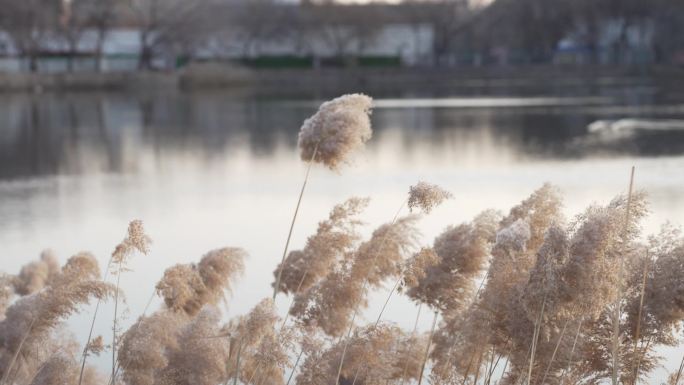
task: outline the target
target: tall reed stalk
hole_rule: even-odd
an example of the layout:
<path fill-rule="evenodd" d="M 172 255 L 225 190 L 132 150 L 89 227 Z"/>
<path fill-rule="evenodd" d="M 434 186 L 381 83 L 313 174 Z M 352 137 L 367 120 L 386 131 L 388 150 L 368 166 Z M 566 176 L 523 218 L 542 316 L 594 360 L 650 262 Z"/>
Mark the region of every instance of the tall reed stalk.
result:
<path fill-rule="evenodd" d="M 680 378 L 684 369 L 684 355 L 681 362 L 673 385 L 678 385 Z"/>
<path fill-rule="evenodd" d="M 341 359 L 338 368 L 335 383 L 335 385 L 339 385 L 340 377 L 346 354 L 347 349 L 351 339 L 351 335 L 356 317 L 359 310 L 358 308 L 359 304 L 356 304 L 354 312 L 352 317 L 347 335 L 345 342 Z M 395 224 L 400 214 L 407 202 L 405 199 L 395 214 L 390 224 L 389 230 L 384 234 L 383 238 L 380 243 L 377 253 L 380 253 L 384 247 L 384 246 L 391 231 L 391 226 Z M 364 280 L 362 291 L 365 291 L 368 282 Z M 389 301 L 389 296 L 385 303 L 385 307 Z M 378 320 L 379 323 L 379 317 Z"/>
<path fill-rule="evenodd" d="M 584 320 L 579 321 L 577 329 L 571 349 L 567 364 L 566 365 L 562 372 L 561 377 L 559 381 L 559 385 L 563 385 L 564 379 L 568 369 L 572 363 L 574 352 L 576 348 L 583 321 Z"/>
<path fill-rule="evenodd" d="M 621 304 L 623 293 L 624 260 L 624 256 L 621 252 L 620 255 L 618 281 L 618 293 L 614 307 L 612 338 L 612 385 L 618 385 L 619 365 L 619 351 L 620 345 L 619 341 L 621 309 Z M 634 165 L 631 169 L 627 203 L 624 226 L 624 233 L 628 230 L 631 212 L 631 206 L 635 169 Z"/>
<path fill-rule="evenodd" d="M 101 299 L 98 298 L 93 314 L 87 338 L 82 353 L 81 363 L 79 375 L 79 380 L 78 385 L 82 385 L 83 377 L 84 372 L 88 354 L 88 348 L 92 339 L 92 337 L 96 320 L 101 302 Z M 107 280 L 113 256 L 111 256 L 108 262 L 103 277 L 103 283 Z"/>
<path fill-rule="evenodd" d="M 498 356 L 496 360 L 493 365 L 490 369 L 486 376 L 484 384 L 489 385 L 493 376 L 495 369 L 497 368 L 500 361 L 503 356 L 503 354 L 498 354 Z M 494 351 L 492 351 L 492 354 L 494 354 Z"/>
<path fill-rule="evenodd" d="M 413 330 L 411 336 L 415 337 L 422 307 L 422 302 L 418 307 L 416 318 L 414 323 Z M 406 375 L 407 375 L 409 363 L 409 360 L 407 359 L 404 365 L 400 385 L 404 385 Z"/>
<path fill-rule="evenodd" d="M 238 343 L 238 349 L 236 357 L 236 367 L 234 377 L 233 385 L 237 385 L 239 376 L 240 368 L 240 363 L 242 347 L 242 341 L 241 339 Z"/>
<path fill-rule="evenodd" d="M 111 383 L 114 385 L 116 384 L 116 360 L 117 338 L 117 331 L 118 303 L 120 287 L 120 279 L 122 272 L 122 265 L 123 261 L 121 259 L 118 264 L 117 280 L 114 298 L 114 308 L 113 325 L 112 332 L 113 330 L 112 351 L 112 367 L 111 374 L 112 378 Z"/>
<path fill-rule="evenodd" d="M 646 261 L 643 274 L 640 295 L 640 301 L 636 329 L 633 347 L 633 353 L 635 357 L 637 357 L 638 343 L 640 338 L 641 324 L 646 284 L 648 272 L 648 262 Z M 633 381 L 633 385 L 636 385 L 638 381 L 638 376 L 640 361 L 640 356 L 635 362 L 633 370 L 634 376 Z"/>
<path fill-rule="evenodd" d="M 536 349 L 539 335 L 542 324 L 546 301 L 546 295 L 545 293 L 540 312 L 540 313 L 535 323 L 535 325 L 531 347 L 530 358 L 528 370 L 526 380 L 526 385 L 530 385 L 531 381 L 532 372 L 534 364 L 535 358 Z"/>
<path fill-rule="evenodd" d="M 478 383 L 481 369 L 482 365 L 482 361 L 485 355 L 485 351 L 486 351 L 485 347 L 480 348 L 480 353 L 478 357 L 478 360 L 476 364 L 476 368 L 475 370 L 473 384 L 475 385 Z"/>
<path fill-rule="evenodd" d="M 554 348 L 553 352 L 543 376 L 542 380 L 540 384 L 540 385 L 544 385 L 548 374 L 551 368 L 563 338 L 568 326 L 569 320 L 566 320 L 563 327 L 556 344 Z"/>
<path fill-rule="evenodd" d="M 36 320 L 36 315 L 31 320 L 31 321 L 27 330 L 24 334 L 17 349 L 13 355 L 11 360 L 3 376 L 0 380 L 0 385 L 5 385 L 14 366 L 22 349 L 32 330 Z"/>
<path fill-rule="evenodd" d="M 308 162 L 304 179 L 298 198 L 295 210 L 292 218 L 281 261 L 280 266 L 274 288 L 273 296 L 273 300 L 275 300 L 279 290 L 283 271 L 285 258 L 286 258 L 294 227 L 298 214 L 309 177 L 311 169 L 318 151 L 319 142 L 314 146 L 314 150 L 311 158 Z"/>
<path fill-rule="evenodd" d="M 352 317 L 348 331 L 346 335 L 345 343 L 343 349 L 338 368 L 336 376 L 335 385 L 339 385 L 340 381 L 341 373 L 346 354 L 349 344 L 351 337 L 356 316 L 357 316 L 357 311 L 355 310 Z"/>
<path fill-rule="evenodd" d="M 140 317 L 141 318 L 145 317 L 150 306 L 153 300 L 156 293 L 156 288 L 152 293 L 146 304 Z M 121 363 L 117 359 L 116 369 L 114 373 L 110 378 L 108 382 L 109 385 L 114 384 L 114 379 L 118 374 L 122 366 Z M 127 357 L 129 358 L 125 361 L 124 367 L 130 363 L 131 357 Z M 131 328 L 136 328 L 140 324 L 136 324 Z M 82 371 L 79 377 L 82 377 L 83 367 L 81 369 Z M 137 329 L 129 329 L 133 331 Z"/>
<path fill-rule="evenodd" d="M 430 349 L 436 326 L 438 318 L 439 313 L 435 310 L 431 329 L 424 357 L 422 362 L 421 369 L 418 381 L 418 385 L 422 385 L 422 382 L 424 374 L 425 367 L 427 363 L 429 356 Z"/>

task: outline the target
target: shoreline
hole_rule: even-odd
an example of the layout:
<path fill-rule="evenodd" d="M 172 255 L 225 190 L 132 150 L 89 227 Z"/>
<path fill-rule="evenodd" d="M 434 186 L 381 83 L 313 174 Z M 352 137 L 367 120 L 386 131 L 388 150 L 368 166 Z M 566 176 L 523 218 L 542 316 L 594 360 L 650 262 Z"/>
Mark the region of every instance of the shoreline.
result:
<path fill-rule="evenodd" d="M 475 92 L 479 89 L 521 89 L 552 88 L 633 86 L 670 86 L 684 82 L 684 68 L 666 67 L 633 68 L 623 67 L 562 67 L 558 66 L 475 68 L 335 68 L 313 69 L 252 69 L 211 65 L 199 65 L 172 72 L 62 73 L 55 74 L 0 73 L 0 93 L 77 92 L 81 91 L 134 92 L 225 90 L 283 93 L 344 91 L 349 92 L 361 89 L 379 89 L 388 91 L 423 90 L 450 90 L 457 89 Z"/>

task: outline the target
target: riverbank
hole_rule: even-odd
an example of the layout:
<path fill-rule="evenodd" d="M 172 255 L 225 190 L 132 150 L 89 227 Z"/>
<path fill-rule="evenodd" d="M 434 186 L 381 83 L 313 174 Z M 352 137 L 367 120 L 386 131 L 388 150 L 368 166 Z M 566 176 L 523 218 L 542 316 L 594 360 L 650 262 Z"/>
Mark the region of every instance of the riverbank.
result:
<path fill-rule="evenodd" d="M 194 91 L 210 89 L 259 90 L 269 93 L 291 93 L 335 91 L 346 92 L 364 89 L 377 89 L 392 92 L 407 90 L 451 90 L 457 88 L 465 93 L 479 93 L 482 89 L 501 90 L 513 89 L 532 92 L 541 87 L 545 89 L 554 88 L 629 86 L 640 86 L 684 83 L 684 69 L 667 67 L 633 68 L 598 67 L 566 67 L 546 66 L 542 67 L 472 68 L 329 68 L 313 70 L 309 69 L 252 69 L 211 65 L 196 65 L 174 72 L 81 73 L 40 74 L 20 73 L 0 73 L 0 92 L 37 92 L 106 91 L 143 92 L 175 90 Z"/>

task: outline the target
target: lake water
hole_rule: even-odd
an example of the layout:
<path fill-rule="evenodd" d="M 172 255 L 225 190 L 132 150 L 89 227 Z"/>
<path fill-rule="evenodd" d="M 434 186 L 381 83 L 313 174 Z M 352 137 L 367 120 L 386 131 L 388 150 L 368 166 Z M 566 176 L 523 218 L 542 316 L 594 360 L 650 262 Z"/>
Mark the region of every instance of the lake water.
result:
<path fill-rule="evenodd" d="M 150 255 L 136 257 L 122 280 L 127 302 L 127 324 L 139 315 L 164 269 L 173 264 L 197 261 L 206 251 L 223 246 L 239 246 L 250 252 L 246 275 L 236 289 L 227 314 L 244 313 L 262 297 L 269 296 L 273 269 L 279 261 L 305 167 L 298 157 L 295 140 L 302 121 L 316 110 L 321 97 L 282 98 L 206 92 L 198 94 L 154 94 L 139 96 L 116 94 L 0 95 L 0 270 L 14 272 L 46 248 L 52 248 L 63 260 L 81 250 L 92 251 L 103 265 L 131 219 L 142 218 L 154 243 Z M 684 225 L 684 103 L 678 95 L 650 87 L 615 88 L 591 92 L 554 92 L 523 96 L 506 92 L 484 97 L 449 95 L 388 95 L 378 98 L 373 116 L 374 136 L 365 150 L 338 174 L 314 167 L 293 236 L 292 247 L 299 248 L 332 206 L 351 196 L 368 196 L 373 200 L 364 215 L 368 231 L 391 218 L 404 199 L 410 185 L 422 180 L 441 184 L 456 197 L 420 221 L 426 245 L 447 225 L 465 221 L 487 207 L 506 210 L 547 181 L 559 186 L 565 195 L 565 209 L 572 216 L 593 202 L 605 202 L 627 189 L 630 166 L 636 166 L 636 187 L 647 191 L 651 199 L 651 216 L 643 223 L 646 230 L 654 233 L 665 220 Z M 385 317 L 409 328 L 413 321 L 415 308 L 403 299 L 394 298 Z M 110 335 L 111 309 L 103 311 L 96 332 Z M 88 317 L 79 316 L 69 321 L 81 341 Z M 667 350 L 667 368 L 677 367 L 680 351 Z M 380 302 L 386 293 L 377 294 L 370 309 Z M 278 308 L 287 309 L 287 300 L 281 297 Z M 376 317 L 373 309 L 365 315 L 368 320 Z M 652 383 L 663 378 L 661 369 Z"/>

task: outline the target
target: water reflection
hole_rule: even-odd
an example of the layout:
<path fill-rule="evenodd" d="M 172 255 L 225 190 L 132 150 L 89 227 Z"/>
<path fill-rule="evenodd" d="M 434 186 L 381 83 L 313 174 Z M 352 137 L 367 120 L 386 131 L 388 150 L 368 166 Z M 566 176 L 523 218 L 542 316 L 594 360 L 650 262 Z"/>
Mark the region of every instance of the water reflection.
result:
<path fill-rule="evenodd" d="M 179 153 L 191 153 L 206 162 L 228 157 L 235 151 L 248 151 L 254 158 L 270 158 L 279 149 L 294 151 L 298 126 L 316 107 L 310 102 L 302 103 L 254 98 L 237 98 L 220 94 L 177 94 L 134 97 L 124 95 L 75 94 L 69 95 L 2 97 L 0 105 L 0 179 L 27 178 L 50 175 L 76 175 L 96 172 L 113 173 L 132 173 L 140 171 L 142 157 L 152 156 L 160 161 Z M 379 100 L 373 119 L 377 137 L 383 138 L 389 132 L 401 146 L 396 151 L 411 152 L 418 144 L 429 147 L 432 154 L 461 154 L 477 149 L 480 154 L 508 153 L 514 159 L 583 158 L 608 155 L 675 155 L 684 153 L 684 130 L 634 131 L 627 135 L 612 137 L 590 133 L 586 127 L 596 120 L 634 116 L 681 118 L 676 105 L 647 107 L 625 105 L 619 100 L 608 98 L 545 98 L 526 98 L 474 98 Z M 378 149 L 387 145 L 377 140 L 370 146 Z"/>

